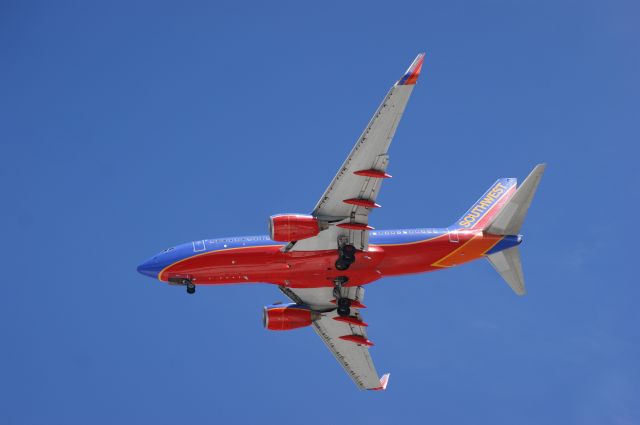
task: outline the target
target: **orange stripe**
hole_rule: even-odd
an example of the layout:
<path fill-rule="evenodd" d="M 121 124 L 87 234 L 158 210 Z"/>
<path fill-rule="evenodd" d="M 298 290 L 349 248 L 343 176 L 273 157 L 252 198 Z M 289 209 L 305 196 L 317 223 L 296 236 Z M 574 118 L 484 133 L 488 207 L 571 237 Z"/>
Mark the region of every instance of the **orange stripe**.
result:
<path fill-rule="evenodd" d="M 479 258 L 501 240 L 501 238 L 484 237 L 480 232 L 471 239 L 452 252 L 431 265 L 441 267 L 451 267 Z"/>

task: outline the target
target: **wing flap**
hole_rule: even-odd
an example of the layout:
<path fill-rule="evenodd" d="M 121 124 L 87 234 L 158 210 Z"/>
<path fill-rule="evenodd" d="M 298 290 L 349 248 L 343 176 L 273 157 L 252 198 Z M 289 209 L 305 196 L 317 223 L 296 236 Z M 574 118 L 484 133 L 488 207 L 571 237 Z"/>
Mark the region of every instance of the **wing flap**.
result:
<path fill-rule="evenodd" d="M 322 314 L 320 318 L 313 323 L 314 329 L 347 373 L 360 389 L 375 389 L 380 387 L 380 380 L 374 365 L 367 346 L 363 344 L 359 345 L 355 342 L 342 339 L 339 336 L 358 335 L 368 340 L 365 328 L 361 326 L 356 326 L 343 322 L 332 320 L 338 314 L 334 311 L 326 313 Z"/>
<path fill-rule="evenodd" d="M 424 59 L 424 53 L 420 53 L 416 58 L 401 79 L 389 91 L 338 171 L 314 208 L 311 214 L 333 224 L 317 236 L 299 241 L 291 247 L 291 251 L 306 251 L 330 249 L 337 249 L 339 237 L 346 237 L 349 243 L 362 250 L 368 249 L 368 235 L 366 230 L 336 229 L 334 225 L 348 223 L 368 224 L 368 217 L 372 208 L 362 204 L 357 205 L 343 201 L 355 199 L 360 199 L 375 203 L 389 163 L 388 150 L 421 70 Z M 374 172 L 363 176 L 362 171 Z"/>
<path fill-rule="evenodd" d="M 414 85 L 405 85 L 392 87 L 344 162 L 314 209 L 313 215 L 340 218 L 349 217 L 353 207 L 341 201 L 355 197 L 366 191 L 366 186 L 380 186 L 379 179 L 353 174 L 358 171 L 371 169 L 386 171 L 388 163 L 387 152 L 411 93 Z"/>
<path fill-rule="evenodd" d="M 319 317 L 311 323 L 313 328 L 349 376 L 360 389 L 377 390 L 385 389 L 388 381 L 388 374 L 380 378 L 377 372 L 369 352 L 369 344 L 366 326 L 358 309 L 352 307 L 352 321 L 334 320 L 338 317 L 333 300 L 333 291 L 331 287 L 319 288 L 289 288 L 280 286 L 281 291 L 295 302 L 309 305 L 313 310 L 320 312 Z M 343 291 L 345 296 L 362 304 L 364 297 L 364 289 L 360 287 L 344 287 Z"/>

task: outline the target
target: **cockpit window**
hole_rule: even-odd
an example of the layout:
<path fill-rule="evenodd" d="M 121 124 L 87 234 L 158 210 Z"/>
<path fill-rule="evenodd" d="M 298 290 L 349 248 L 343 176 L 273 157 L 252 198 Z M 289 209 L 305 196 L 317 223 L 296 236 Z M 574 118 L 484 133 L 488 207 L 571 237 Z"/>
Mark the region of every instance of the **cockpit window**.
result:
<path fill-rule="evenodd" d="M 172 248 L 168 248 L 162 251 L 161 252 L 161 253 L 165 253 L 171 251 L 175 249 L 175 247 L 170 247 Z"/>

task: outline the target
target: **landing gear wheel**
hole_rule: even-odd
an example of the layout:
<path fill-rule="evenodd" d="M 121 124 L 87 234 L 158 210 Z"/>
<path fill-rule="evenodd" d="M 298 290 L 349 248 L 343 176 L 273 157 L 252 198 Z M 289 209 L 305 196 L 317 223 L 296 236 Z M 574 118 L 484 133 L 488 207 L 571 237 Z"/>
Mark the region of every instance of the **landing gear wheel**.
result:
<path fill-rule="evenodd" d="M 338 307 L 337 312 L 340 317 L 346 317 L 350 316 L 350 308 L 348 307 Z"/>
<path fill-rule="evenodd" d="M 188 281 L 186 290 L 188 294 L 194 294 L 196 289 L 195 284 L 191 283 L 193 282 L 189 282 Z"/>
<path fill-rule="evenodd" d="M 347 262 L 352 263 L 355 261 L 355 257 L 356 249 L 353 245 L 347 244 L 342 247 L 342 256 Z"/>
<path fill-rule="evenodd" d="M 341 259 L 338 259 L 335 263 L 335 268 L 338 270 L 346 270 L 349 268 L 349 264 L 345 262 Z"/>
<path fill-rule="evenodd" d="M 341 298 L 337 300 L 337 305 L 342 308 L 348 308 L 350 307 L 352 302 L 351 301 L 349 298 Z"/>
<path fill-rule="evenodd" d="M 339 256 L 337 262 L 336 260 L 335 266 L 337 270 L 347 270 L 351 264 L 355 262 L 356 258 L 356 249 L 353 245 L 347 244 L 339 247 L 338 252 Z"/>

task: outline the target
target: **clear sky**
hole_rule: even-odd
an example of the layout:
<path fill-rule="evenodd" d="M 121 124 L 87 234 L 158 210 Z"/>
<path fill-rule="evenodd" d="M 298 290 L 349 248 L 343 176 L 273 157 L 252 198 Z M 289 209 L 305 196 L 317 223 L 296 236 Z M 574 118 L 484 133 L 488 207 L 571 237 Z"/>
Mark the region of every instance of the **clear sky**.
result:
<path fill-rule="evenodd" d="M 264 2 L 36 2 L 4 0 L 0 6 L 0 262 L 3 272 L 0 302 L 0 424 L 226 423 L 231 424 L 417 423 L 450 424 L 640 424 L 640 288 L 637 272 L 638 163 L 640 72 L 640 8 L 636 1 Z M 194 297 L 136 273 L 135 265 L 162 249 L 195 239 L 267 233 L 267 216 L 278 212 L 310 212 L 386 92 L 419 51 L 427 51 L 425 65 L 390 152 L 392 180 L 385 183 L 370 223 L 379 229 L 448 226 L 498 177 L 524 177 L 538 161 L 549 164 L 526 223 L 522 251 L 529 295 L 517 298 L 485 260 L 433 274 L 388 278 L 367 286 L 367 319 L 377 370 L 392 373 L 387 392 L 359 392 L 311 329 L 274 333 L 261 329 L 262 306 L 284 298 L 274 286 L 255 285 L 200 288 Z"/>

